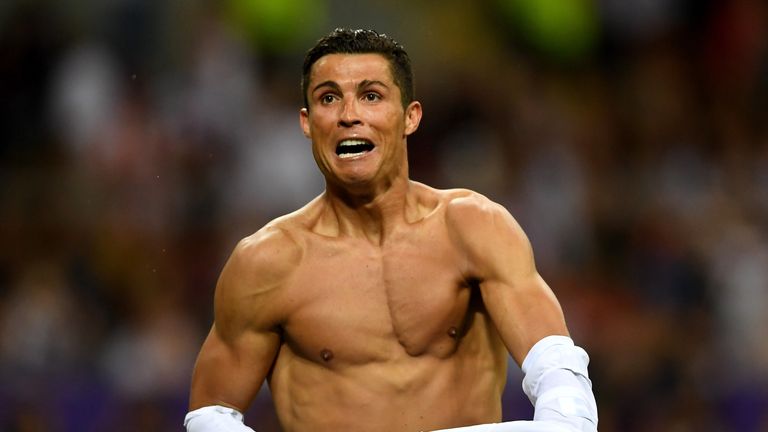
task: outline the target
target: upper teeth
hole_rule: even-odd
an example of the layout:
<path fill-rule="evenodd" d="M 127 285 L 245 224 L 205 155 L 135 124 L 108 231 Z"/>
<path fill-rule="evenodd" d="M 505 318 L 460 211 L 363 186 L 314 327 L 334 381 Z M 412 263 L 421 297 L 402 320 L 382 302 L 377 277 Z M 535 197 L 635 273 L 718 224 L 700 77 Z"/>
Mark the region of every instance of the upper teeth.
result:
<path fill-rule="evenodd" d="M 359 145 L 363 145 L 367 144 L 367 141 L 358 139 L 348 139 L 339 143 L 339 146 L 348 146 Z"/>

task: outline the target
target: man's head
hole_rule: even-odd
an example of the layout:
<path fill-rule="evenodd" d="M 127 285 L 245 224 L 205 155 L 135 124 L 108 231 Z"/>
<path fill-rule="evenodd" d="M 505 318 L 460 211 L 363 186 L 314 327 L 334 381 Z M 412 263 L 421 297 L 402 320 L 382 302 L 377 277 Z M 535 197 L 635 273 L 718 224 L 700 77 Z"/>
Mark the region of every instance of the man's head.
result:
<path fill-rule="evenodd" d="M 414 99 L 414 89 L 413 76 L 409 57 L 402 45 L 385 34 L 380 34 L 372 30 L 354 30 L 338 28 L 318 41 L 316 45 L 307 52 L 303 65 L 301 86 L 305 109 L 309 107 L 307 94 L 312 66 L 322 57 L 331 54 L 378 54 L 386 58 L 389 63 L 393 79 L 400 90 L 402 104 L 405 109 Z"/>
<path fill-rule="evenodd" d="M 421 104 L 413 99 L 412 80 L 409 60 L 404 50 L 390 38 L 371 31 L 357 30 L 337 30 L 320 41 L 306 56 L 302 85 L 306 106 L 300 110 L 300 122 L 303 133 L 311 140 L 314 158 L 329 184 L 364 195 L 391 184 L 398 179 L 408 179 L 406 138 L 417 129 L 421 118 Z"/>

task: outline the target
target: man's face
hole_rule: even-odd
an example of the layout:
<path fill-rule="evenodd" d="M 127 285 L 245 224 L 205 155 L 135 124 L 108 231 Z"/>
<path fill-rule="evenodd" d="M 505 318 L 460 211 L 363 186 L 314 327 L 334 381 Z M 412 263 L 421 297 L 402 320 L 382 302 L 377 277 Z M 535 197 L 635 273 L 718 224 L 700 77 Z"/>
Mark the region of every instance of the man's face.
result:
<path fill-rule="evenodd" d="M 322 173 L 329 181 L 350 187 L 371 185 L 395 176 L 402 172 L 407 162 L 406 137 L 415 131 L 421 118 L 421 105 L 417 102 L 413 102 L 403 109 L 400 90 L 395 83 L 387 59 L 379 54 L 330 54 L 319 59 L 312 67 L 309 78 L 308 95 L 308 108 L 301 109 L 300 120 L 304 134 L 311 139 L 314 156 Z"/>

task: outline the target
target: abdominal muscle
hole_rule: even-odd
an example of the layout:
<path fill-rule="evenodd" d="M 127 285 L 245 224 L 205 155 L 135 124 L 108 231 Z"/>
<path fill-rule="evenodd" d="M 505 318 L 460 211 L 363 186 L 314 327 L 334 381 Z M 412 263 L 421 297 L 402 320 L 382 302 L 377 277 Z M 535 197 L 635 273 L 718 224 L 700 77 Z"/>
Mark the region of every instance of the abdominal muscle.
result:
<path fill-rule="evenodd" d="M 317 431 L 394 432 L 423 431 L 501 421 L 501 395 L 506 377 L 506 354 L 503 349 L 483 347 L 489 341 L 470 332 L 452 355 L 442 358 L 428 354 L 412 356 L 403 351 L 365 363 L 344 365 L 331 359 L 325 364 L 296 355 L 288 345 L 283 345 L 270 378 L 270 386 L 278 417 L 285 432 Z"/>

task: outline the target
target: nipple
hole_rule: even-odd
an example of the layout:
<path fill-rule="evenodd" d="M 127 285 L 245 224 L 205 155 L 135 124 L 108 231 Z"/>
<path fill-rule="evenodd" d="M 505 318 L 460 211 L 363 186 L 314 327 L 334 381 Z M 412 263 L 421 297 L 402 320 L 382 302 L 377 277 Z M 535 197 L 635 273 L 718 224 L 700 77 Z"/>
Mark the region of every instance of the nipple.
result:
<path fill-rule="evenodd" d="M 327 362 L 333 359 L 333 352 L 327 349 L 323 349 L 320 354 L 321 354 L 321 358 L 326 362 Z"/>
<path fill-rule="evenodd" d="M 455 326 L 451 326 L 448 330 L 447 332 L 448 336 L 455 339 L 456 337 L 457 339 L 458 332 L 456 327 Z"/>

